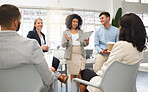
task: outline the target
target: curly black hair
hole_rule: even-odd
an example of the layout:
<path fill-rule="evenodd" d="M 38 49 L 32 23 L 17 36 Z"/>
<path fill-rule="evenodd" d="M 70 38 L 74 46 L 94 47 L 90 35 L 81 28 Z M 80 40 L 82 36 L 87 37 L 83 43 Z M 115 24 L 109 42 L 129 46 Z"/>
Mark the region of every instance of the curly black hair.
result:
<path fill-rule="evenodd" d="M 77 14 L 70 14 L 72 15 L 68 15 L 66 18 L 65 24 L 68 29 L 71 29 L 72 25 L 72 21 L 74 18 L 78 19 L 78 25 L 76 29 L 80 29 L 81 25 L 82 25 L 82 21 L 81 17 Z"/>
<path fill-rule="evenodd" d="M 146 43 L 147 36 L 145 27 L 141 19 L 137 15 L 133 13 L 128 13 L 130 14 L 126 14 L 120 18 L 119 23 L 119 24 L 121 27 L 119 35 L 119 40 L 121 40 L 129 42 L 133 44 L 133 46 L 137 48 L 137 50 L 141 52 L 145 49 L 146 49 L 145 43 Z"/>

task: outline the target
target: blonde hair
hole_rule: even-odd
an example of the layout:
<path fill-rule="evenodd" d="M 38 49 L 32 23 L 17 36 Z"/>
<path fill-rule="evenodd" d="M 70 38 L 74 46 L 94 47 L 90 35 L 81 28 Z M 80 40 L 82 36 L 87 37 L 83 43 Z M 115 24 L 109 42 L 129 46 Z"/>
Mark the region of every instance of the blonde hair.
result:
<path fill-rule="evenodd" d="M 37 21 L 38 20 L 44 21 L 40 18 L 36 18 L 34 21 L 34 24 L 35 25 Z M 36 28 L 35 26 L 33 28 L 34 31 Z"/>

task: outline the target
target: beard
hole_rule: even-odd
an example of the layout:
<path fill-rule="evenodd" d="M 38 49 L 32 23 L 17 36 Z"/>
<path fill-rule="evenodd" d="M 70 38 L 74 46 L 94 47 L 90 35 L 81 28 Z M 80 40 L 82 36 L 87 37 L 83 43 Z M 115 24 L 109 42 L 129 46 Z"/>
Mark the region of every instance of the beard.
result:
<path fill-rule="evenodd" d="M 18 26 L 16 31 L 19 31 L 20 27 L 20 23 L 19 21 Z"/>

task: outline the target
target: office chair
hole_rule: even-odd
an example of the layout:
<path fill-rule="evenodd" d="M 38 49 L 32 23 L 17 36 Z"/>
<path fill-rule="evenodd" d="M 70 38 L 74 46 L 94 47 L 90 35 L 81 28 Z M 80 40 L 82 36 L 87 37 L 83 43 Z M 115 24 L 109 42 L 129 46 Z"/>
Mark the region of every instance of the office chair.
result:
<path fill-rule="evenodd" d="M 24 65 L 22 66 L 16 67 L 8 69 L 0 69 L 0 92 L 39 92 L 45 87 L 41 78 L 40 75 L 36 69 L 34 65 Z M 57 86 L 57 79 L 55 83 L 56 85 L 55 87 L 58 87 Z M 57 89 L 57 88 L 55 88 L 57 90 L 54 90 L 54 92 L 58 92 Z"/>
<path fill-rule="evenodd" d="M 77 82 L 79 82 L 83 84 L 91 86 L 99 89 L 103 92 L 137 92 L 136 87 L 136 79 L 139 66 L 139 63 L 133 64 L 134 65 L 127 64 L 121 63 L 123 62 L 114 61 L 107 69 L 104 74 L 102 78 L 102 82 L 101 80 L 100 85 L 95 85 L 87 81 L 82 80 L 77 78 L 74 78 L 72 82 L 72 92 L 77 92 L 78 88 L 77 86 Z"/>

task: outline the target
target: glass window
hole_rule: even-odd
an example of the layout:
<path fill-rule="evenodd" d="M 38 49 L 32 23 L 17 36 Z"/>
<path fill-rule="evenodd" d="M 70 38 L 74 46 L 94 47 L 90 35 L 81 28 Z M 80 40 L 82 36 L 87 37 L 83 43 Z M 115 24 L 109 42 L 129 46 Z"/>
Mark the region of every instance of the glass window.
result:
<path fill-rule="evenodd" d="M 145 26 L 148 26 L 148 14 L 143 14 L 143 22 Z"/>
<path fill-rule="evenodd" d="M 56 49 L 58 45 L 59 46 L 61 43 L 61 34 L 60 29 L 61 25 L 59 24 L 51 24 L 50 29 L 50 31 L 48 35 L 48 41 L 50 45 L 51 46 L 53 46 L 50 48 L 55 49 Z"/>
<path fill-rule="evenodd" d="M 148 35 L 148 14 L 137 14 L 142 20 L 144 24 L 144 26 L 146 27 L 146 31 Z"/>
<path fill-rule="evenodd" d="M 46 40 L 47 45 L 49 45 L 51 49 L 56 49 L 58 48 L 56 47 L 61 45 L 61 41 L 63 36 L 63 31 L 67 30 L 66 29 L 65 22 L 65 18 L 70 14 L 75 13 L 81 16 L 83 23 L 81 29 L 85 31 L 83 32 L 91 31 L 95 31 L 97 27 L 99 27 L 101 25 L 99 17 L 100 12 L 94 11 L 80 10 L 68 9 L 64 10 L 60 9 L 32 9 L 22 8 L 20 9 L 22 16 L 20 30 L 17 32 L 21 35 L 25 37 L 26 37 L 29 31 L 32 30 L 33 30 L 34 22 L 35 19 L 40 17 L 41 18 L 43 19 L 43 29 L 41 31 L 45 34 Z M 92 36 L 90 38 L 90 44 L 85 48 L 94 49 L 94 37 L 92 33 Z M 59 48 L 63 49 L 62 47 Z"/>
<path fill-rule="evenodd" d="M 148 27 L 148 14 L 137 14 L 142 20 L 145 26 Z"/>
<path fill-rule="evenodd" d="M 94 12 L 85 12 L 85 23 L 91 23 L 89 24 L 93 23 L 94 25 L 94 15 L 95 17 Z"/>
<path fill-rule="evenodd" d="M 96 25 L 101 24 L 99 16 L 100 12 L 95 12 L 95 24 L 98 24 Z"/>
<path fill-rule="evenodd" d="M 148 26 L 146 29 L 147 35 L 148 37 Z"/>
<path fill-rule="evenodd" d="M 148 3 L 148 0 L 141 0 L 141 3 Z"/>
<path fill-rule="evenodd" d="M 135 14 L 138 15 L 142 20 L 143 18 L 143 14 Z"/>
<path fill-rule="evenodd" d="M 43 9 L 20 9 L 21 15 L 22 15 L 21 19 L 21 23 L 20 30 L 18 32 L 19 34 L 25 37 L 26 37 L 29 31 L 32 30 L 33 30 L 34 25 L 34 21 L 36 18 L 40 18 L 43 19 L 43 23 L 44 25 L 42 31 L 45 32 L 46 35 L 47 29 L 46 21 L 47 23 L 46 19 L 47 21 L 47 15 L 46 17 L 47 10 Z"/>
<path fill-rule="evenodd" d="M 139 2 L 139 0 L 125 0 L 125 2 Z"/>

